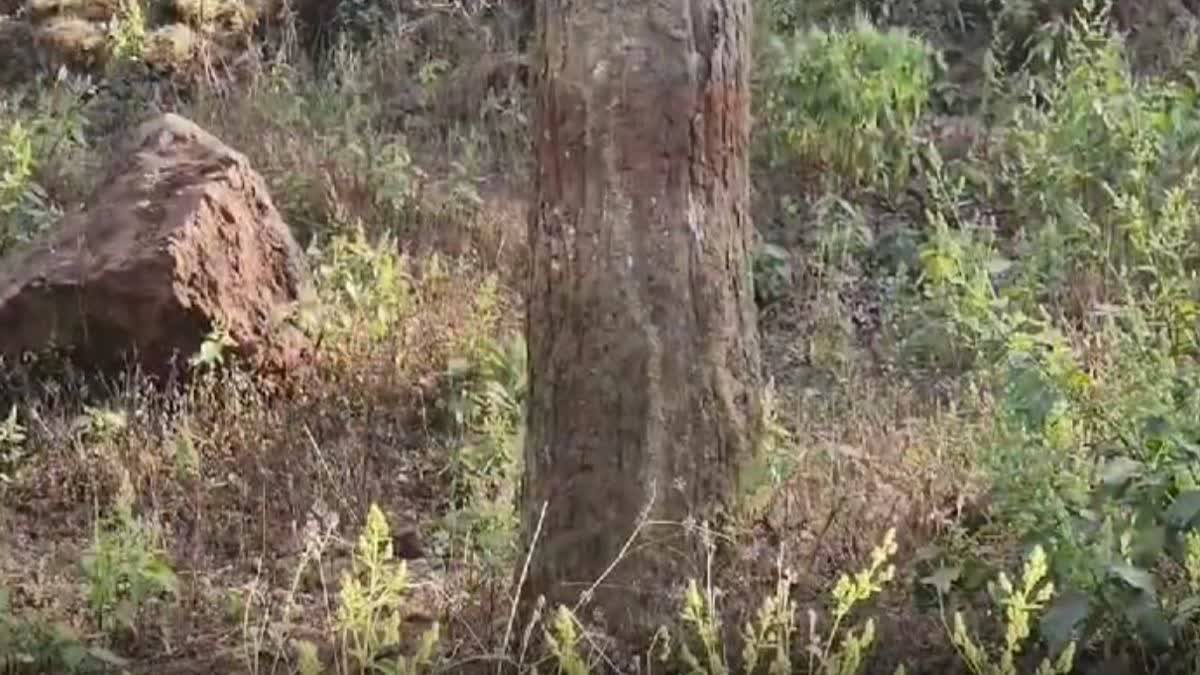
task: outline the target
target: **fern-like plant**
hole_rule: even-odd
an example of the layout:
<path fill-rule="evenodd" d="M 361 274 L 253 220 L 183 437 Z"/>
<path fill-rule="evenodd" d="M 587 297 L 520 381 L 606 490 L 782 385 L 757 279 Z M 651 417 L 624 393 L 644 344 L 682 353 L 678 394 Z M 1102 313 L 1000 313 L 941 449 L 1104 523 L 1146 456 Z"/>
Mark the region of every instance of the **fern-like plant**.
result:
<path fill-rule="evenodd" d="M 1043 582 L 1048 572 L 1047 559 L 1042 547 L 1034 548 L 1025 564 L 1019 586 L 1015 586 L 1002 571 L 996 581 L 988 584 L 989 594 L 995 603 L 1005 611 L 1005 634 L 1004 641 L 995 657 L 989 655 L 987 649 L 972 637 L 961 612 L 954 612 L 951 639 L 969 670 L 975 675 L 1017 675 L 1019 657 L 1031 632 L 1031 620 L 1034 614 L 1044 608 L 1054 594 L 1054 584 L 1049 581 Z M 1047 657 L 1037 666 L 1036 675 L 1066 675 L 1072 671 L 1075 653 L 1075 643 L 1071 642 L 1053 661 Z"/>
<path fill-rule="evenodd" d="M 390 529 L 385 516 L 376 504 L 371 504 L 364 528 L 358 539 L 351 570 L 343 573 L 336 617 L 336 624 L 340 641 L 343 672 L 351 672 L 351 665 L 363 673 L 372 672 L 415 674 L 429 668 L 437 645 L 439 629 L 436 624 L 424 635 L 416 653 L 410 658 L 387 656 L 399 647 L 404 598 L 411 588 L 406 563 L 395 560 Z"/>

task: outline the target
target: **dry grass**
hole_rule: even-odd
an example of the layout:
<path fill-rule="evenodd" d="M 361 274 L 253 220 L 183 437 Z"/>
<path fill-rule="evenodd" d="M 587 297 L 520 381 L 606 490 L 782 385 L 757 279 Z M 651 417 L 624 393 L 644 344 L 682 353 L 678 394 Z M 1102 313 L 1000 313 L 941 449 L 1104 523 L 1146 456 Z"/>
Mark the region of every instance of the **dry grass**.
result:
<path fill-rule="evenodd" d="M 201 46 L 200 36 L 189 26 L 182 24 L 171 24 L 154 29 L 148 34 L 147 39 L 145 59 L 150 64 L 181 70 L 193 61 Z"/>
<path fill-rule="evenodd" d="M 0 567 L 3 586 L 14 591 L 18 610 L 54 617 L 77 617 L 81 634 L 94 634 L 78 586 L 77 566 L 97 516 L 109 510 L 124 479 L 136 495 L 135 510 L 160 526 L 183 587 L 179 603 L 145 618 L 137 640 L 119 647 L 144 667 L 160 662 L 165 644 L 172 643 L 172 664 L 236 662 L 246 640 L 228 606 L 235 589 L 256 588 L 265 594 L 260 612 L 277 611 L 284 600 L 310 609 L 294 619 L 287 633 L 327 644 L 332 634 L 329 593 L 315 573 L 307 574 L 296 592 L 287 593 L 305 550 L 304 529 L 309 522 L 332 523 L 333 543 L 319 562 L 330 581 L 348 564 L 350 545 L 370 504 L 379 504 L 397 532 L 412 531 L 417 542 L 447 507 L 446 458 L 439 442 L 438 378 L 465 341 L 513 330 L 509 319 L 495 324 L 475 312 L 475 293 L 483 284 L 471 267 L 455 266 L 451 276 L 418 274 L 415 305 L 402 330 L 382 342 L 365 336 L 366 323 L 349 338 L 327 345 L 310 372 L 279 390 L 241 374 L 209 377 L 183 391 L 162 391 L 137 377 L 103 388 L 71 373 L 48 389 L 39 384 L 19 385 L 18 407 L 31 422 L 27 449 L 31 457 L 10 485 L 0 489 L 0 513 L 6 525 Z M 443 593 L 430 593 L 449 584 L 435 559 L 415 568 L 424 590 L 411 618 L 419 627 L 435 616 L 449 622 L 457 610 Z M 9 382 L 21 382 L 20 372 L 8 372 Z"/>
<path fill-rule="evenodd" d="M 183 588 L 178 602 L 147 614 L 136 640 L 115 645 L 145 672 L 251 672 L 247 647 L 265 664 L 292 649 L 287 638 L 308 638 L 330 655 L 333 587 L 369 504 L 379 503 L 396 530 L 417 532 L 419 594 L 405 628 L 412 635 L 439 618 L 453 661 L 492 653 L 510 615 L 510 578 L 464 557 L 440 558 L 430 535 L 452 509 L 453 447 L 448 421 L 446 368 L 473 341 L 498 339 L 521 326 L 519 294 L 525 270 L 527 135 L 521 67 L 512 41 L 486 39 L 463 20 L 438 12 L 434 21 L 393 25 L 365 55 L 333 56 L 338 81 L 322 80 L 294 50 L 286 62 L 249 61 L 236 81 L 220 72 L 180 99 L 161 99 L 246 154 L 271 185 L 275 200 L 301 236 L 319 235 L 322 243 L 361 224 L 370 237 L 390 235 L 414 290 L 407 314 L 384 338 L 372 335 L 373 312 L 328 302 L 324 308 L 351 320 L 351 328 L 325 340 L 312 370 L 281 389 L 234 372 L 181 390 L 152 388 L 137 376 L 105 388 L 70 371 L 55 381 L 26 380 L 20 368 L 0 372 L 29 430 L 28 457 L 11 483 L 0 488 L 0 584 L 15 591 L 14 607 L 30 616 L 71 619 L 83 635 L 102 642 L 80 591 L 78 564 L 98 515 L 108 511 L 126 476 L 136 498 L 136 511 L 159 525 Z M 767 366 L 779 387 L 781 421 L 792 432 L 785 458 L 797 466 L 768 497 L 727 580 L 734 626 L 774 586 L 780 563 L 796 572 L 797 598 L 819 604 L 836 574 L 860 564 L 889 527 L 898 527 L 909 561 L 918 546 L 952 525 L 971 495 L 971 472 L 961 451 L 974 431 L 968 423 L 881 372 L 853 339 L 836 363 L 858 364 L 832 379 L 812 367 L 812 350 L 798 348 L 814 330 L 812 318 L 840 312 L 815 293 L 763 318 Z M 152 61 L 185 62 L 204 39 L 194 29 L 177 24 L 159 28 L 150 35 Z M 902 592 L 887 611 L 894 625 L 882 631 L 906 647 L 939 628 L 913 612 Z M 316 566 L 298 577 L 313 527 L 332 535 Z M 89 44 L 86 21 L 63 19 L 63 49 Z M 484 311 L 478 293 L 494 275 L 499 278 L 500 312 Z M 179 2 L 176 9 L 202 25 L 226 15 L 200 14 L 200 4 Z M 97 429 L 93 409 L 113 413 L 116 429 Z"/>
<path fill-rule="evenodd" d="M 28 0 L 26 6 L 33 17 L 40 19 L 55 16 L 70 16 L 80 18 L 88 21 L 101 22 L 111 20 L 116 14 L 120 5 L 120 0 Z"/>
<path fill-rule="evenodd" d="M 75 68 L 88 69 L 103 63 L 107 56 L 105 31 L 100 24 L 79 17 L 66 16 L 53 18 L 39 25 L 36 29 L 36 42 L 43 49 L 48 51 L 52 60 Z"/>
<path fill-rule="evenodd" d="M 239 0 L 171 0 L 170 9 L 179 19 L 203 30 L 219 27 L 224 30 L 242 33 L 252 29 L 258 20 L 262 9 L 258 3 Z"/>

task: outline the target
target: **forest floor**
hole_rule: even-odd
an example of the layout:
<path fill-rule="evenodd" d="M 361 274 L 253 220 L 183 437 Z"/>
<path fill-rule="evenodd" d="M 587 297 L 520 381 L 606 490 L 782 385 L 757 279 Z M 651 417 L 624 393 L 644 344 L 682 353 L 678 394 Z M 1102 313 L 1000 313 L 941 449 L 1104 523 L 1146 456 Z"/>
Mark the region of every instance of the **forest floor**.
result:
<path fill-rule="evenodd" d="M 494 8 L 472 12 L 434 8 L 419 16 L 348 15 L 343 27 L 358 43 L 324 52 L 319 66 L 292 24 L 273 25 L 259 49 L 234 54 L 224 25 L 218 58 L 166 63 L 117 59 L 87 78 L 66 70 L 20 83 L 0 77 L 0 252 L 37 233 L 83 201 L 122 135 L 152 112 L 177 111 L 249 157 L 314 263 L 323 340 L 310 369 L 283 388 L 234 370 L 206 372 L 185 387 L 163 389 L 136 373 L 103 382 L 54 361 L 1 365 L 0 422 L 0 664 L 16 672 L 101 672 L 113 662 L 134 673 L 355 673 L 355 647 L 366 641 L 389 672 L 425 672 L 396 658 L 421 654 L 422 639 L 437 627 L 436 656 L 416 660 L 433 672 L 493 672 L 504 664 L 555 670 L 549 659 L 518 650 L 532 629 L 512 625 L 514 571 L 523 559 L 512 502 L 519 476 L 525 367 L 521 289 L 526 270 L 529 105 L 517 18 Z M 865 672 L 964 673 L 947 629 L 948 609 L 969 609 L 972 627 L 992 645 L 1004 640 L 985 584 L 1018 568 L 1032 541 L 1063 542 L 1082 535 L 1045 514 L 1104 483 L 1091 473 L 1113 444 L 1135 435 L 1109 417 L 1191 419 L 1158 385 L 1191 371 L 1175 344 L 1135 374 L 1129 345 L 1154 342 L 1099 325 L 1116 289 L 1142 288 L 1134 271 L 1107 286 L 1083 272 L 1170 267 L 1186 246 L 1155 231 L 1121 247 L 1095 233 L 1132 232 L 1135 224 L 1107 220 L 1158 200 L 1157 185 L 1099 209 L 1090 179 L 1148 150 L 1191 147 L 1188 134 L 1128 143 L 1176 118 L 1149 108 L 1170 96 L 1142 93 L 1094 38 L 1050 98 L 1016 102 L 1003 156 L 970 112 L 920 110 L 896 141 L 849 113 L 819 118 L 822 133 L 759 124 L 753 178 L 755 220 L 763 241 L 755 257 L 770 429 L 762 464 L 748 480 L 745 515 L 724 532 L 733 561 L 715 580 L 725 632 L 739 631 L 770 598 L 786 594 L 797 607 L 791 639 L 798 663 L 829 651 L 836 582 L 870 564 L 873 552 L 895 531 L 894 576 L 846 617 L 841 629 L 874 620 L 875 645 Z M 865 70 L 902 79 L 823 78 L 856 92 L 906 94 L 910 40 L 862 29 L 886 48 L 844 52 L 892 57 Z M 1187 270 L 1153 282 L 1144 322 L 1194 315 Z M 1079 227 L 1057 240 L 1041 230 L 1032 195 L 1052 195 Z M 779 136 L 819 139 L 816 162 L 773 162 Z M 45 29 L 24 11 L 0 22 L 0 51 Z M 582 615 L 580 648 L 593 672 L 607 672 L 606 646 Z M 391 579 L 402 559 L 406 577 L 367 603 L 349 579 Z M 1153 242 L 1152 266 L 1096 258 Z M 1177 589 L 1187 572 L 1163 563 L 1160 587 Z M 808 110 L 780 84 L 763 98 Z M 364 561 L 371 542 L 390 544 L 391 559 Z M 777 64 L 762 71 L 793 85 L 805 80 Z M 847 188 L 824 180 L 843 169 L 857 171 Z M 112 35 L 140 36 L 123 13 Z M 832 47 L 813 69 L 841 67 Z M 1088 539 L 1076 560 L 1099 556 L 1100 545 Z M 1165 475 L 1191 471 L 1155 456 Z M 390 530 L 380 535 L 375 506 Z"/>

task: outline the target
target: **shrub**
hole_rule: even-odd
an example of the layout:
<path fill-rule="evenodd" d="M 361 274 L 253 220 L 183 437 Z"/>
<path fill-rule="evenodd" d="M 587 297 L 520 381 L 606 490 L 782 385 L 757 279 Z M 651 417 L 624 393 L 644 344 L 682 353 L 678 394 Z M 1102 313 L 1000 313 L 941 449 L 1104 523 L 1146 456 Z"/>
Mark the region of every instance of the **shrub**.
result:
<path fill-rule="evenodd" d="M 1032 79 L 1034 90 L 1007 90 L 1009 110 L 991 193 L 1007 213 L 999 228 L 986 227 L 966 208 L 967 180 L 934 162 L 926 176 L 933 196 L 916 295 L 899 306 L 908 349 L 940 342 L 984 399 L 978 410 L 992 440 L 980 448 L 979 460 L 991 480 L 993 524 L 988 533 L 1044 546 L 1047 572 L 1064 591 L 1049 609 L 1041 632 L 1055 650 L 1074 640 L 1108 655 L 1122 655 L 1144 663 L 1196 657 L 1189 640 L 1195 594 L 1185 580 L 1194 554 L 1187 546 L 1198 513 L 1193 445 L 1200 436 L 1200 418 L 1194 394 L 1199 257 L 1194 238 L 1195 157 L 1188 149 L 1196 131 L 1194 94 L 1179 86 L 1134 78 L 1118 39 L 1108 35 L 1104 15 L 1082 10 L 1064 30 L 1061 57 L 1051 75 Z M 1008 666 L 980 660 L 976 672 L 1008 672 Z"/>
<path fill-rule="evenodd" d="M 341 647 L 341 672 L 376 672 L 416 675 L 429 669 L 438 641 L 438 628 L 436 624 L 424 634 L 416 653 L 410 658 L 388 654 L 399 645 L 405 596 L 411 589 L 405 561 L 395 562 L 390 529 L 382 512 L 374 503 L 370 508 L 354 554 L 352 569 L 342 575 L 336 621 Z"/>
<path fill-rule="evenodd" d="M 54 672 L 75 675 L 107 673 L 127 665 L 125 661 L 105 649 L 87 645 L 65 625 L 49 625 L 40 621 L 24 620 L 12 613 L 9 591 L 0 586 L 0 671 L 17 675 Z"/>
<path fill-rule="evenodd" d="M 122 497 L 114 514 L 96 524 L 91 546 L 82 560 L 82 568 L 86 578 L 88 603 L 100 629 L 111 636 L 136 633 L 141 615 L 151 601 L 164 597 L 173 597 L 177 590 L 177 580 L 152 526 L 132 515 L 130 496 Z"/>
<path fill-rule="evenodd" d="M 807 28 L 772 38 L 758 99 L 772 157 L 796 161 L 808 169 L 826 174 L 834 187 L 881 185 L 886 191 L 899 190 L 905 185 L 913 155 L 912 131 L 928 106 L 934 76 L 935 52 L 923 41 L 900 29 L 879 29 L 861 17 L 849 28 Z"/>

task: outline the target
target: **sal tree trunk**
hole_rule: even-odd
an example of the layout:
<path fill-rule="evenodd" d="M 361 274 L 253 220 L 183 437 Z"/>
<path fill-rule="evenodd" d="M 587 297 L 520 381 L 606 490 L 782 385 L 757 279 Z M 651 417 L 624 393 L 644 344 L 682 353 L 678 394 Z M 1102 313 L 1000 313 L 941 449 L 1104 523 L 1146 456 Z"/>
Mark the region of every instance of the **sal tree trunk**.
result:
<path fill-rule="evenodd" d="M 703 559 L 681 526 L 649 524 L 622 557 L 622 548 L 640 521 L 700 521 L 729 508 L 740 464 L 752 449 L 759 418 L 759 359 L 749 251 L 753 228 L 748 211 L 749 63 L 750 0 L 548 0 L 538 3 L 537 113 L 535 118 L 536 198 L 530 217 L 532 267 L 527 326 L 531 374 L 522 515 L 527 546 L 532 540 L 544 502 L 548 502 L 525 588 L 525 600 L 545 594 L 549 610 L 562 603 L 571 608 L 617 558 L 622 560 L 595 590 L 586 608 L 597 609 L 611 634 L 629 639 L 644 635 L 679 612 L 679 591 L 688 576 L 703 578 Z"/>

